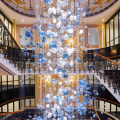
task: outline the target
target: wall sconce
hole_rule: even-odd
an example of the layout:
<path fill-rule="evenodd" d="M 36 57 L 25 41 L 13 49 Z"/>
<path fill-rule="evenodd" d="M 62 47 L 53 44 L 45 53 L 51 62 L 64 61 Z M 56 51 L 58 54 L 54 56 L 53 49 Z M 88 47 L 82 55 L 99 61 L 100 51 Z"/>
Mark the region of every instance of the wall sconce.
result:
<path fill-rule="evenodd" d="M 71 39 L 69 42 L 72 48 L 73 41 Z"/>
<path fill-rule="evenodd" d="M 45 80 L 46 84 L 47 86 L 49 81 L 48 80 L 48 79 Z"/>

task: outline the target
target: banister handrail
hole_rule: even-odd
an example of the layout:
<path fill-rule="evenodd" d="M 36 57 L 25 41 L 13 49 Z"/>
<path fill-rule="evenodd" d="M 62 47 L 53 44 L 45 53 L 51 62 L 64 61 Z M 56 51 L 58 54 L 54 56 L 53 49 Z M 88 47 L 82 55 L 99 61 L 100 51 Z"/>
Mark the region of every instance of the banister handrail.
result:
<path fill-rule="evenodd" d="M 99 54 L 94 52 L 94 54 L 95 54 L 100 57 L 102 57 L 102 58 L 107 60 L 119 66 L 120 66 L 120 64 L 110 59 Z"/>
<path fill-rule="evenodd" d="M 7 30 L 12 38 L 19 48 L 20 50 L 21 48 L 21 47 L 13 37 L 4 23 L 0 17 L 0 20 Z"/>
<path fill-rule="evenodd" d="M 110 100 L 98 97 L 94 97 L 97 99 L 98 99 L 109 102 L 110 103 L 112 103 L 118 106 L 120 106 L 120 104 L 117 103 Z M 92 95 L 91 97 L 93 97 Z"/>
<path fill-rule="evenodd" d="M 119 36 L 111 40 L 109 40 L 111 41 L 106 43 L 106 44 L 112 42 L 114 40 L 120 37 L 120 36 Z"/>
<path fill-rule="evenodd" d="M 22 97 L 10 100 L 5 102 L 1 104 L 0 105 L 1 107 L 3 105 L 11 102 L 14 101 L 21 99 L 28 98 L 34 98 L 34 96 L 25 96 L 27 97 Z"/>
<path fill-rule="evenodd" d="M 14 112 L 2 113 L 1 112 L 0 116 L 2 116 L 10 114 L 20 113 L 24 111 L 25 111 L 26 108 L 30 107 L 30 108 L 34 107 L 34 108 L 38 106 L 27 106 L 22 110 Z M 101 120 L 94 106 L 84 106 L 88 108 L 88 107 L 92 107 L 97 115 L 98 119 Z M 75 104 L 74 107 L 77 107 Z"/>
<path fill-rule="evenodd" d="M 14 81 L 12 80 L 8 81 L 6 81 L 0 82 L 1 83 L 12 82 Z M 26 80 L 24 81 L 28 81 L 30 80 L 28 79 L 24 79 Z M 16 81 L 20 81 L 18 80 L 13 80 Z M 32 80 L 35 80 L 33 79 L 29 79 Z"/>

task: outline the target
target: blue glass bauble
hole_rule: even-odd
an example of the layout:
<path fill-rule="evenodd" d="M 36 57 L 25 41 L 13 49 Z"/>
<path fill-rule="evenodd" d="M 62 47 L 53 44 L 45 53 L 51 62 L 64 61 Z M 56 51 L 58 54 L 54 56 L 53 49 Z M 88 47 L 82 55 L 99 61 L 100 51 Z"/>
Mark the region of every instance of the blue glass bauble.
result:
<path fill-rule="evenodd" d="M 55 43 L 50 43 L 49 45 L 49 49 L 52 49 L 57 47 Z"/>
<path fill-rule="evenodd" d="M 42 37 L 41 40 L 44 44 L 46 42 L 46 38 L 44 37 Z"/>
<path fill-rule="evenodd" d="M 21 50 L 21 53 L 24 53 L 24 50 Z"/>
<path fill-rule="evenodd" d="M 25 52 L 29 50 L 25 47 L 24 50 Z"/>
<path fill-rule="evenodd" d="M 80 41 L 83 42 L 84 40 L 84 38 L 81 38 Z"/>
<path fill-rule="evenodd" d="M 81 92 L 78 91 L 77 94 L 77 96 L 81 96 Z"/>
<path fill-rule="evenodd" d="M 45 32 L 40 30 L 38 33 L 41 37 L 44 37 L 45 36 Z"/>
<path fill-rule="evenodd" d="M 63 69 L 59 66 L 56 67 L 56 68 L 58 72 L 61 72 L 62 70 Z"/>
<path fill-rule="evenodd" d="M 29 49 L 30 45 L 29 42 L 28 44 L 27 42 L 26 47 L 28 47 Z"/>
<path fill-rule="evenodd" d="M 81 80 L 78 81 L 78 82 L 81 87 L 84 87 L 85 86 L 85 82 Z"/>
<path fill-rule="evenodd" d="M 31 37 L 31 32 L 30 31 L 26 31 L 25 34 L 26 37 Z"/>
<path fill-rule="evenodd" d="M 61 116 L 62 112 L 61 111 L 57 111 L 57 115 L 60 116 Z"/>
<path fill-rule="evenodd" d="M 85 114 L 87 110 L 87 108 L 85 107 L 83 107 L 82 110 Z"/>
<path fill-rule="evenodd" d="M 81 10 L 81 8 L 78 8 L 77 11 L 78 14 L 80 14 Z"/>
<path fill-rule="evenodd" d="M 77 107 L 77 110 L 80 111 L 82 110 L 83 106 L 80 102 Z"/>
<path fill-rule="evenodd" d="M 33 34 L 31 34 L 30 39 L 33 39 Z"/>
<path fill-rule="evenodd" d="M 32 53 L 35 53 L 35 49 L 32 49 Z"/>
<path fill-rule="evenodd" d="M 36 62 L 35 61 L 34 66 L 37 66 L 39 64 Z"/>
<path fill-rule="evenodd" d="M 29 69 L 29 73 L 30 72 L 33 70 Z"/>
<path fill-rule="evenodd" d="M 45 4 L 51 4 L 53 1 L 54 0 L 44 0 Z"/>
<path fill-rule="evenodd" d="M 93 94 L 95 95 L 99 95 L 99 94 L 97 90 L 93 90 Z"/>
<path fill-rule="evenodd" d="M 73 37 L 72 36 L 72 34 L 69 34 L 69 38 Z"/>
<path fill-rule="evenodd" d="M 44 57 L 44 53 L 43 52 L 39 52 L 41 53 L 38 53 L 39 58 L 43 58 Z"/>
<path fill-rule="evenodd" d="M 68 74 L 64 73 L 63 76 L 64 78 L 68 78 Z"/>
<path fill-rule="evenodd" d="M 97 116 L 97 114 L 95 114 L 94 113 L 93 118 L 96 118 Z"/>
<path fill-rule="evenodd" d="M 87 80 L 86 79 L 82 79 L 84 80 L 82 81 L 86 83 Z"/>
<path fill-rule="evenodd" d="M 77 15 L 77 19 L 80 19 L 80 15 Z"/>
<path fill-rule="evenodd" d="M 87 7 L 87 12 L 91 11 L 90 10 L 90 7 Z"/>
<path fill-rule="evenodd" d="M 76 21 L 75 22 L 75 26 L 79 26 L 80 25 L 80 21 L 78 20 Z"/>
<path fill-rule="evenodd" d="M 80 86 L 78 86 L 76 87 L 77 91 L 80 91 Z"/>
<path fill-rule="evenodd" d="M 39 19 L 38 18 L 37 23 L 41 23 L 41 20 Z"/>
<path fill-rule="evenodd" d="M 30 29 L 31 34 L 35 33 L 34 32 L 33 29 Z"/>
<path fill-rule="evenodd" d="M 86 0 L 81 0 L 81 2 L 84 2 Z"/>
<path fill-rule="evenodd" d="M 90 96 L 91 95 L 85 94 L 83 98 L 83 103 L 88 105 L 89 104 Z"/>
<path fill-rule="evenodd" d="M 59 95 L 57 95 L 56 98 L 59 103 L 62 99 L 63 98 Z"/>
<path fill-rule="evenodd" d="M 42 43 L 38 42 L 37 41 L 36 46 L 42 48 Z"/>
<path fill-rule="evenodd" d="M 27 53 L 26 51 L 24 54 L 25 57 L 28 57 L 29 55 L 28 51 Z"/>
<path fill-rule="evenodd" d="M 82 115 L 82 111 L 80 111 L 79 114 Z"/>
<path fill-rule="evenodd" d="M 32 39 L 29 43 L 32 47 L 34 44 Z"/>
<path fill-rule="evenodd" d="M 44 101 L 47 102 L 48 102 L 49 98 L 48 97 L 44 97 Z"/>
<path fill-rule="evenodd" d="M 74 107 L 70 106 L 67 107 L 67 112 L 72 113 L 74 111 Z"/>
<path fill-rule="evenodd" d="M 40 30 L 42 30 L 43 29 L 42 25 L 39 25 L 38 28 Z"/>
<path fill-rule="evenodd" d="M 38 56 L 39 55 L 34 55 L 35 60 Z"/>
<path fill-rule="evenodd" d="M 60 120 L 64 120 L 64 117 L 62 116 L 61 115 Z"/>
<path fill-rule="evenodd" d="M 54 86 L 57 82 L 57 80 L 53 79 L 52 78 L 51 82 Z"/>
<path fill-rule="evenodd" d="M 20 38 L 22 38 L 22 35 L 19 35 Z"/>
<path fill-rule="evenodd" d="M 46 61 L 45 57 L 44 59 L 43 57 L 41 60 L 42 63 L 45 63 Z"/>
<path fill-rule="evenodd" d="M 89 67 L 91 70 L 93 67 L 93 65 L 90 64 Z"/>
<path fill-rule="evenodd" d="M 92 84 L 88 82 L 86 84 L 86 90 L 90 90 L 92 86 Z"/>
<path fill-rule="evenodd" d="M 38 28 L 38 27 L 35 23 L 33 26 L 34 31 L 35 30 L 39 29 Z"/>
<path fill-rule="evenodd" d="M 54 34 L 53 33 L 49 33 L 48 37 L 50 38 L 54 38 Z"/>
<path fill-rule="evenodd" d="M 80 103 L 80 100 L 78 99 L 75 101 L 78 103 Z"/>
<path fill-rule="evenodd" d="M 94 97 L 92 97 L 92 100 L 95 101 L 97 99 Z"/>
<path fill-rule="evenodd" d="M 42 64 L 42 60 L 40 59 L 38 59 L 38 63 L 41 64 Z"/>
<path fill-rule="evenodd" d="M 82 63 L 82 61 L 78 56 L 77 59 L 76 59 L 78 63 Z"/>
<path fill-rule="evenodd" d="M 63 89 L 62 93 L 64 94 L 62 95 L 66 95 L 70 92 L 66 89 Z"/>
<path fill-rule="evenodd" d="M 68 53 L 64 53 L 63 56 L 63 58 L 68 58 Z"/>
<path fill-rule="evenodd" d="M 71 64 L 67 64 L 65 69 L 69 69 L 70 65 Z"/>
<path fill-rule="evenodd" d="M 102 90 L 105 90 L 105 87 L 102 87 Z"/>

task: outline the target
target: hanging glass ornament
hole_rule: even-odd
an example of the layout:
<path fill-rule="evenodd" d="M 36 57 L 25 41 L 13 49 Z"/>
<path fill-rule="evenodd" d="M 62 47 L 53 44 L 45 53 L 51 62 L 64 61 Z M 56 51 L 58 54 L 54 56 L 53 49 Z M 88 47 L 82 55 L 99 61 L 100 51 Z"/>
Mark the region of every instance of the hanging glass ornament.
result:
<path fill-rule="evenodd" d="M 30 31 L 26 31 L 25 33 L 26 37 L 31 37 L 31 32 Z"/>
<path fill-rule="evenodd" d="M 43 58 L 44 57 L 44 53 L 43 52 L 39 52 L 41 53 L 38 53 L 39 58 Z"/>
<path fill-rule="evenodd" d="M 35 23 L 33 26 L 34 31 L 35 30 L 39 29 L 38 28 L 38 27 Z"/>

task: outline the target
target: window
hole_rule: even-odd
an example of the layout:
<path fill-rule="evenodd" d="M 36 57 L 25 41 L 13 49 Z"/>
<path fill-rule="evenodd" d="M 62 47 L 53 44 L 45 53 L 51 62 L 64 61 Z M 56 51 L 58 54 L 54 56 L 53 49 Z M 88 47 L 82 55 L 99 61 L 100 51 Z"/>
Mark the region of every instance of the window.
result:
<path fill-rule="evenodd" d="M 19 101 L 15 101 L 14 104 L 14 111 L 18 111 L 19 109 Z"/>
<path fill-rule="evenodd" d="M 106 47 L 110 46 L 109 45 L 109 23 L 107 23 L 106 28 Z"/>
<path fill-rule="evenodd" d="M 113 46 L 113 18 L 110 22 L 110 46 Z"/>
<path fill-rule="evenodd" d="M 114 18 L 114 33 L 115 31 L 114 35 L 115 33 L 115 44 L 118 44 L 118 16 L 117 14 Z"/>
<path fill-rule="evenodd" d="M 0 11 L 0 17 L 2 21 L 8 29 L 11 34 L 12 32 L 12 22 L 6 17 L 2 11 Z"/>

